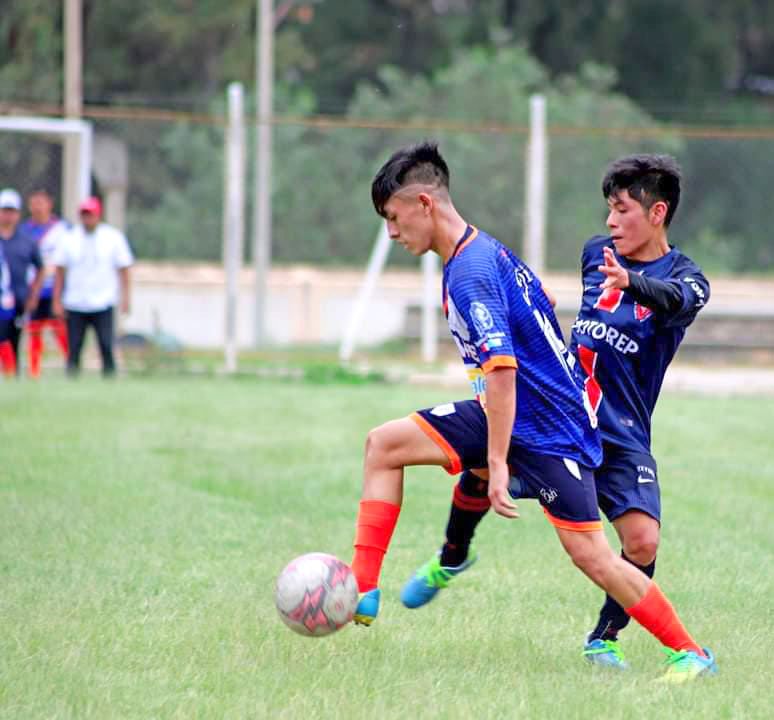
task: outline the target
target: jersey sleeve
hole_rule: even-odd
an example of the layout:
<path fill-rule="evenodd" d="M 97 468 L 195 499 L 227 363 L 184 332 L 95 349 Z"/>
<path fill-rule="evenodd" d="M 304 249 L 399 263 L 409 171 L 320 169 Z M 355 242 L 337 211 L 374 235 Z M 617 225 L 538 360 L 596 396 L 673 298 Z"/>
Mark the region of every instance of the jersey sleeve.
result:
<path fill-rule="evenodd" d="M 509 326 L 509 314 L 506 294 L 499 280 L 496 263 L 493 258 L 486 258 L 486 262 L 479 259 L 465 268 L 465 272 L 458 284 L 450 289 L 450 294 L 462 322 L 476 348 L 479 364 L 485 373 L 500 367 L 518 367 Z"/>
<path fill-rule="evenodd" d="M 116 230 L 115 237 L 115 264 L 117 268 L 125 268 L 130 266 L 133 264 L 134 260 L 129 244 L 124 234 Z"/>
<path fill-rule="evenodd" d="M 679 290 L 682 301 L 678 309 L 666 319 L 665 325 L 669 327 L 686 327 L 691 324 L 700 310 L 710 299 L 710 284 L 700 269 L 694 263 L 686 263 L 675 269 L 675 274 L 667 281 Z"/>
<path fill-rule="evenodd" d="M 61 234 L 58 238 L 52 254 L 52 261 L 53 265 L 61 267 L 67 267 L 69 263 L 69 259 L 70 229 Z"/>

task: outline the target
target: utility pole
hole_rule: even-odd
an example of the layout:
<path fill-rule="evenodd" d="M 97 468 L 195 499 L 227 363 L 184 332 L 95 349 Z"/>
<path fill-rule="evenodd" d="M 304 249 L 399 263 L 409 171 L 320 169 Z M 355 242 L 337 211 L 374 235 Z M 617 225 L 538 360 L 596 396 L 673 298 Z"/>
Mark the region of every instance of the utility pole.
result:
<path fill-rule="evenodd" d="M 67 119 L 80 119 L 82 115 L 83 96 L 82 81 L 82 37 L 83 15 L 82 0 L 64 0 L 64 114 Z M 78 168 L 80 152 L 80 138 L 70 135 L 66 135 L 63 142 L 62 183 L 62 215 L 73 222 L 77 219 L 77 208 L 81 200 Z"/>
<path fill-rule="evenodd" d="M 268 272 L 271 264 L 271 219 L 272 213 L 271 198 L 272 135 L 273 95 L 273 41 L 275 20 L 274 15 L 273 0 L 257 0 L 256 55 L 256 83 L 257 115 L 255 157 L 255 191 L 253 225 L 254 240 L 253 245 L 253 256 L 255 272 L 254 339 L 255 347 L 265 346 L 267 342 L 266 323 Z"/>

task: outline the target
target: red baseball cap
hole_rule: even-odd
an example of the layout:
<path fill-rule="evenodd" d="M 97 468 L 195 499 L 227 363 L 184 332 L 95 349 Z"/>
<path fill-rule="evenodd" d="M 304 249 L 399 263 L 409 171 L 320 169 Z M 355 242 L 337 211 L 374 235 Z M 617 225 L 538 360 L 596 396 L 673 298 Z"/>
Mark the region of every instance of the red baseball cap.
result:
<path fill-rule="evenodd" d="M 101 218 L 102 210 L 102 206 L 98 197 L 91 196 L 81 202 L 79 206 L 79 213 L 87 212 Z"/>

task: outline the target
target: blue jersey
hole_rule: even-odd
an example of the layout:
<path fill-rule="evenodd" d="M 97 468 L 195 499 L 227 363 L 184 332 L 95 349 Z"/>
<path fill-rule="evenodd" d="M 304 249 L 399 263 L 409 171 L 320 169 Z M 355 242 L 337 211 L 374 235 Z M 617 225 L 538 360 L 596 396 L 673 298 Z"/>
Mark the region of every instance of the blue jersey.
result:
<path fill-rule="evenodd" d="M 3 243 L 0 241 L 0 320 L 4 321 L 13 318 L 15 314 L 15 299 L 11 282 L 11 277 L 10 270 L 3 251 Z"/>
<path fill-rule="evenodd" d="M 617 261 L 626 269 L 675 285 L 681 292 L 682 304 L 677 312 L 667 317 L 656 313 L 634 301 L 625 290 L 611 289 L 601 290 L 599 286 L 606 277 L 597 268 L 604 264 L 603 247 L 614 247 L 610 237 L 594 236 L 584 247 L 581 260 L 583 288 L 581 307 L 572 328 L 571 352 L 576 355 L 584 376 L 587 392 L 598 418 L 603 440 L 636 451 L 650 453 L 651 439 L 651 418 L 667 368 L 684 336 L 686 329 L 709 299 L 710 289 L 708 282 L 697 265 L 674 247 L 664 257 L 648 262 L 630 261 L 616 254 Z"/>
<path fill-rule="evenodd" d="M 486 409 L 486 389 L 485 372 L 496 367 L 516 367 L 516 414 L 512 434 L 514 444 L 536 452 L 568 458 L 590 467 L 597 467 L 601 461 L 601 447 L 595 419 L 584 399 L 583 383 L 573 368 L 574 360 L 565 346 L 555 315 L 538 278 L 508 249 L 491 237 L 469 226 L 444 269 L 443 282 L 444 309 L 452 335 L 458 347 L 472 385 L 482 407 Z"/>
<path fill-rule="evenodd" d="M 53 260 L 57 245 L 63 233 L 69 229 L 68 223 L 53 216 L 47 223 L 36 223 L 31 218 L 20 224 L 21 230 L 34 238 L 38 244 L 40 254 L 46 273 L 38 296 L 42 299 L 53 297 L 54 277 L 54 265 Z M 34 277 L 35 272 L 28 272 L 30 283 Z"/>

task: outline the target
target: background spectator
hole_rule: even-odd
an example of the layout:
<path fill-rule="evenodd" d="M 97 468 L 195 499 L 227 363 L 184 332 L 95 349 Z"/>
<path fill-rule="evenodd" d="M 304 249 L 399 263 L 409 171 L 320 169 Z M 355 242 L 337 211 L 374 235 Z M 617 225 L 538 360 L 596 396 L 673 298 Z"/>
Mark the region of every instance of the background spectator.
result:
<path fill-rule="evenodd" d="M 100 221 L 102 210 L 100 199 L 91 196 L 80 204 L 80 222 L 72 232 L 66 234 L 56 250 L 54 261 L 56 266 L 53 307 L 58 318 L 66 315 L 69 346 L 67 369 L 69 374 L 76 375 L 80 368 L 80 357 L 86 329 L 90 324 L 96 332 L 102 361 L 103 375 L 108 376 L 115 373 L 113 349 L 114 325 L 114 308 L 120 298 L 120 311 L 128 314 L 130 303 L 130 283 L 129 268 L 134 260 L 125 236 L 117 229 Z"/>

